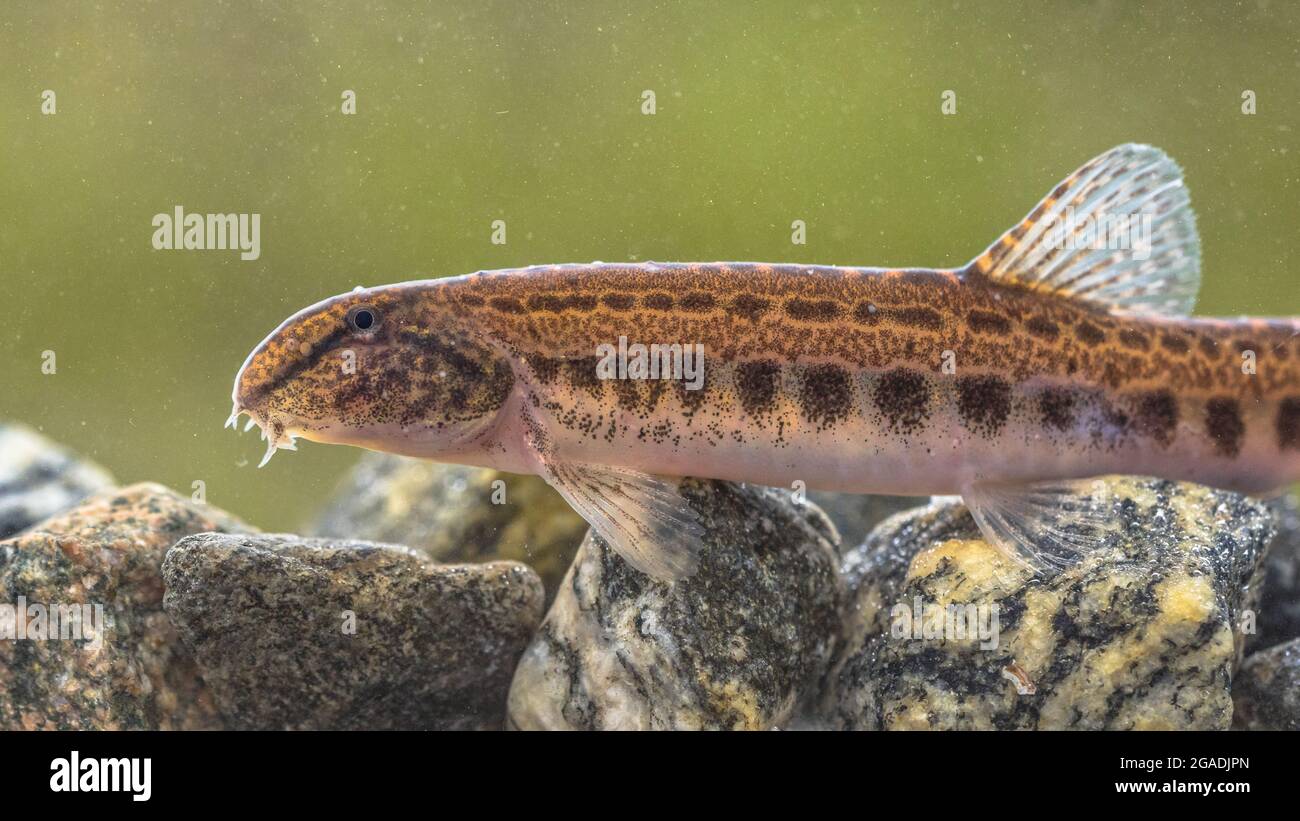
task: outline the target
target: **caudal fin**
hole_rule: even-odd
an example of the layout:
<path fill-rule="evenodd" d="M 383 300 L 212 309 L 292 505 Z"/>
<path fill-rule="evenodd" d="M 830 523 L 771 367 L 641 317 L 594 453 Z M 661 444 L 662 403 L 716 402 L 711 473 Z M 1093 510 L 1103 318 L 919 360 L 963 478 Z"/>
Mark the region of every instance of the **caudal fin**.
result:
<path fill-rule="evenodd" d="M 966 267 L 997 282 L 1087 301 L 1118 313 L 1184 316 L 1192 311 L 1200 284 L 1200 245 L 1188 194 L 1179 166 L 1160 149 L 1140 144 L 1123 144 L 1093 159 L 1066 178 L 1021 221 Z"/>

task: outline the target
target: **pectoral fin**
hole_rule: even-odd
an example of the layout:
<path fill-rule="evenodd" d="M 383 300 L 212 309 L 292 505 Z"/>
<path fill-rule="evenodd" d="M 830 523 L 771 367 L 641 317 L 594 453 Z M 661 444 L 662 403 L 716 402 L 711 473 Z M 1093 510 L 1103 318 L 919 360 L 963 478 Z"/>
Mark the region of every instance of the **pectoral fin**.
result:
<path fill-rule="evenodd" d="M 544 477 L 616 552 L 638 570 L 658 580 L 672 582 L 691 575 L 698 566 L 698 557 L 703 545 L 703 530 L 695 514 L 680 492 L 677 480 L 628 469 L 594 464 L 549 462 Z"/>
<path fill-rule="evenodd" d="M 1025 484 L 989 482 L 975 482 L 963 489 L 962 497 L 986 541 L 1010 557 L 1037 571 L 1055 572 L 1074 564 L 1085 554 L 1099 547 L 1106 535 L 1110 507 L 1099 501 L 1096 480 L 1065 480 Z"/>

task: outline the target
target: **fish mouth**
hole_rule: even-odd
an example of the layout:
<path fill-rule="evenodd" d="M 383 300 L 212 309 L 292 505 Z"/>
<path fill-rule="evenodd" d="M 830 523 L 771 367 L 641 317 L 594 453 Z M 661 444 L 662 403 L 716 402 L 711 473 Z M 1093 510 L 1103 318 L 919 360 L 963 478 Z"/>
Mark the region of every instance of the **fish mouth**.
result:
<path fill-rule="evenodd" d="M 267 449 L 257 468 L 264 467 L 278 450 L 297 451 L 296 440 L 301 434 L 301 430 L 288 424 L 286 419 L 243 406 L 235 399 L 232 411 L 223 428 L 237 428 L 239 417 L 245 413 L 249 417 L 240 433 L 246 432 L 256 426 L 260 428 L 262 439 L 267 442 Z"/>

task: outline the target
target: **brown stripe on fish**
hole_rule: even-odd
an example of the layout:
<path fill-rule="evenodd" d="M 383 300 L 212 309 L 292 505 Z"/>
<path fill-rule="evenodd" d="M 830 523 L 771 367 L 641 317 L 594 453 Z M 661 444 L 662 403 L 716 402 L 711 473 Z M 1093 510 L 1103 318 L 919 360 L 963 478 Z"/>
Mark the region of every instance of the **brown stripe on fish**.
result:
<path fill-rule="evenodd" d="M 832 300 L 811 300 L 798 298 L 786 301 L 785 306 L 785 311 L 791 318 L 802 321 L 829 322 L 836 320 L 844 313 L 843 307 L 838 303 Z"/>
<path fill-rule="evenodd" d="M 946 349 L 955 351 L 962 370 L 998 374 L 1012 384 L 1034 377 L 1069 379 L 1081 385 L 1137 392 L 1161 383 L 1179 385 L 1179 396 L 1197 394 L 1201 404 L 1215 394 L 1234 395 L 1245 388 L 1265 396 L 1300 382 L 1300 356 L 1281 357 L 1277 348 L 1293 349 L 1294 326 L 1272 325 L 1245 329 L 1228 322 L 1111 316 L 1093 307 L 1051 295 L 976 280 L 965 282 L 952 271 L 838 269 L 777 265 L 646 265 L 563 266 L 518 277 L 471 278 L 458 286 L 484 300 L 486 308 L 469 309 L 490 332 L 511 340 L 524 353 L 583 355 L 624 335 L 632 342 L 701 343 L 711 364 L 760 359 L 786 364 L 831 361 L 852 371 L 885 372 L 900 364 L 922 372 L 936 370 Z M 1256 343 L 1265 363 L 1254 382 L 1243 385 L 1237 341 Z M 540 306 L 591 307 L 588 301 L 569 303 L 563 298 L 578 294 L 597 299 L 593 310 L 517 312 L 539 293 L 561 298 L 536 302 Z M 553 350 L 554 340 L 562 340 L 567 350 Z"/>
<path fill-rule="evenodd" d="M 716 300 L 713 294 L 700 291 L 695 291 L 684 294 L 678 304 L 679 310 L 690 313 L 698 313 L 711 311 L 715 306 Z"/>
<path fill-rule="evenodd" d="M 1004 315 L 984 310 L 974 309 L 967 314 L 967 322 L 971 329 L 977 333 L 1005 335 L 1011 332 L 1011 320 Z"/>
<path fill-rule="evenodd" d="M 600 299 L 603 305 L 617 311 L 625 311 L 631 309 L 636 303 L 635 297 L 627 294 L 603 294 Z"/>
<path fill-rule="evenodd" d="M 670 311 L 674 306 L 674 299 L 670 294 L 659 292 L 648 294 L 642 298 L 642 305 L 652 310 L 663 311 Z"/>
<path fill-rule="evenodd" d="M 1058 325 L 1049 319 L 1041 316 L 1033 316 L 1025 322 L 1025 328 L 1032 335 L 1045 340 L 1054 341 L 1059 336 L 1060 330 Z"/>

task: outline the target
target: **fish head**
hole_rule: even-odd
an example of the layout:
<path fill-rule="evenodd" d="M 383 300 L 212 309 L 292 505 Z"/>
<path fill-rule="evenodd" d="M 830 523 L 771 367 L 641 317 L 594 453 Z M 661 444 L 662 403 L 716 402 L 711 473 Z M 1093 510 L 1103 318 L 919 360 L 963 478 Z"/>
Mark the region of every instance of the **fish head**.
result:
<path fill-rule="evenodd" d="M 226 424 L 233 427 L 241 414 L 249 414 L 248 427 L 257 424 L 268 443 L 265 464 L 277 449 L 294 449 L 296 439 L 351 445 L 421 457 L 455 457 L 473 447 L 494 426 L 515 382 L 509 359 L 449 312 L 435 310 L 434 284 L 427 283 L 356 290 L 324 300 L 289 317 L 251 352 L 235 378 L 232 413 Z"/>

